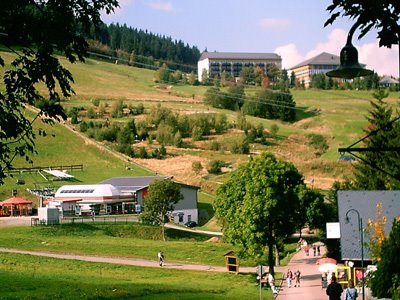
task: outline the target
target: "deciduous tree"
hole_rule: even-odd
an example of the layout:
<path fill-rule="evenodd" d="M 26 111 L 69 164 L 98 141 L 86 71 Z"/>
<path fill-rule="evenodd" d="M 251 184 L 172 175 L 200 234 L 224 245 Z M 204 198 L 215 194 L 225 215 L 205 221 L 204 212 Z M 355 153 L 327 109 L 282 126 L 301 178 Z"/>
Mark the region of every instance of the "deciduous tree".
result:
<path fill-rule="evenodd" d="M 293 233 L 297 225 L 297 213 L 300 204 L 298 192 L 300 187 L 304 185 L 302 176 L 293 164 L 276 159 L 272 154 L 265 153 L 253 159 L 247 164 L 239 167 L 217 191 L 217 197 L 214 203 L 216 215 L 221 222 L 224 235 L 229 242 L 242 247 L 243 252 L 260 260 L 267 250 L 270 272 L 274 272 L 274 249 L 281 237 L 285 237 Z"/>
<path fill-rule="evenodd" d="M 173 206 L 184 198 L 180 191 L 180 186 L 176 183 L 169 179 L 163 179 L 161 180 L 155 180 L 149 185 L 148 194 L 144 201 L 144 211 L 141 217 L 143 221 L 155 223 L 160 224 L 162 229 L 162 237 L 165 242 L 165 223 L 168 222 L 168 217 L 169 213 L 173 211 L 174 207 Z"/>
<path fill-rule="evenodd" d="M 63 54 L 71 64 L 78 59 L 84 61 L 88 45 L 84 38 L 84 32 L 89 33 L 91 26 L 98 27 L 102 24 L 100 16 L 101 12 L 111 13 L 118 4 L 118 0 L 100 0 L 96 1 L 74 0 L 67 1 L 61 0 L 42 1 L 34 0 L 2 0 L 0 14 L 0 43 L 9 49 L 15 58 L 7 67 L 2 78 L 4 86 L 0 93 L 0 184 L 3 183 L 7 170 L 12 169 L 14 159 L 20 155 L 30 162 L 30 153 L 35 153 L 35 139 L 37 134 L 42 134 L 42 131 L 34 132 L 33 123 L 36 119 L 40 119 L 44 122 L 53 124 L 55 120 L 65 119 L 66 116 L 60 104 L 61 98 L 70 96 L 74 92 L 72 88 L 73 76 L 60 62 L 55 52 Z M 24 113 L 25 105 L 36 105 L 39 111 L 34 119 L 28 119 Z M 38 84 L 43 84 L 48 91 L 42 95 L 37 89 Z M 4 59 L 0 56 L 0 66 L 5 67 Z"/>

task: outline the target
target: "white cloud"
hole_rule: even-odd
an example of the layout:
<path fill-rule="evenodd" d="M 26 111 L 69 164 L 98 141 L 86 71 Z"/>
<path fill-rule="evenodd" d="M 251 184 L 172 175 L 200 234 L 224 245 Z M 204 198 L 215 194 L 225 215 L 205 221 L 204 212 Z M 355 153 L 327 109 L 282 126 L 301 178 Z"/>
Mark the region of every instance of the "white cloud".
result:
<path fill-rule="evenodd" d="M 289 20 L 287 19 L 267 18 L 262 18 L 264 19 L 260 19 L 259 22 L 258 22 L 261 27 L 267 30 L 284 30 L 288 28 L 289 24 Z"/>
<path fill-rule="evenodd" d="M 319 43 L 310 51 L 305 55 L 306 60 L 307 59 L 317 55 L 323 52 L 327 52 L 333 54 L 339 55 L 340 51 L 343 47 L 345 45 L 348 33 L 345 31 L 341 29 L 333 29 L 328 35 L 328 41 Z"/>
<path fill-rule="evenodd" d="M 374 43 L 370 43 L 361 45 L 357 47 L 359 56 L 359 62 L 366 64 L 368 69 L 371 69 L 378 73 L 378 75 L 391 75 L 397 77 L 399 76 L 399 48 L 397 45 L 392 47 L 392 49 L 385 48 L 383 47 L 379 48 L 378 42 Z"/>
<path fill-rule="evenodd" d="M 301 55 L 298 50 L 295 44 L 292 43 L 278 47 L 274 50 L 274 52 L 282 57 L 282 67 L 286 69 L 290 68 L 294 66 L 304 60 L 304 56 Z"/>
<path fill-rule="evenodd" d="M 167 2 L 148 2 L 147 5 L 153 9 L 158 10 L 167 11 L 167 12 L 175 10 L 172 4 L 173 3 Z"/>

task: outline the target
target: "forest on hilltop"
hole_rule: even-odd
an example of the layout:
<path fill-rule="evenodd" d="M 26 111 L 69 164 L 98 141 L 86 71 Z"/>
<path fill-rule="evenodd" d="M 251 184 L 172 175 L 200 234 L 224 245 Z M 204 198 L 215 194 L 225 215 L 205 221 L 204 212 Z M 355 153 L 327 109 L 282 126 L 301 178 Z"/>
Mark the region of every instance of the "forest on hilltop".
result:
<path fill-rule="evenodd" d="M 117 24 L 102 24 L 98 30 L 92 29 L 88 37 L 91 51 L 112 57 L 115 57 L 124 60 L 130 64 L 140 67 L 158 66 L 157 59 L 168 63 L 169 68 L 174 69 L 178 69 L 188 72 L 195 70 L 197 66 L 197 62 L 200 56 L 200 50 L 195 46 L 190 46 L 181 40 L 174 40 L 170 37 L 167 37 L 152 33 L 145 30 L 129 27 L 125 24 L 123 25 Z"/>

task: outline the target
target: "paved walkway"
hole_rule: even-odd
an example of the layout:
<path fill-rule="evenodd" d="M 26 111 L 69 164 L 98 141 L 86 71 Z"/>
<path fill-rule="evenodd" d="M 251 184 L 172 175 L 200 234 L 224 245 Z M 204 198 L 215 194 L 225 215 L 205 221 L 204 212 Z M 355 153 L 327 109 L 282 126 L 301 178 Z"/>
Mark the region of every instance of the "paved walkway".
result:
<path fill-rule="evenodd" d="M 305 252 L 303 251 L 296 253 L 284 271 L 283 269 L 284 274 L 290 268 L 293 273 L 297 270 L 300 270 L 301 274 L 301 280 L 300 287 L 294 287 L 294 280 L 292 283 L 292 287 L 288 288 L 285 281 L 282 286 L 281 290 L 277 298 L 279 300 L 318 300 L 329 299 L 325 292 L 325 289 L 322 289 L 321 282 L 321 274 L 318 270 L 318 266 L 316 263 L 317 259 L 322 256 L 314 256 L 311 248 L 310 251 L 310 256 L 306 256 Z M 325 254 L 325 247 L 321 247 L 321 255 Z"/>

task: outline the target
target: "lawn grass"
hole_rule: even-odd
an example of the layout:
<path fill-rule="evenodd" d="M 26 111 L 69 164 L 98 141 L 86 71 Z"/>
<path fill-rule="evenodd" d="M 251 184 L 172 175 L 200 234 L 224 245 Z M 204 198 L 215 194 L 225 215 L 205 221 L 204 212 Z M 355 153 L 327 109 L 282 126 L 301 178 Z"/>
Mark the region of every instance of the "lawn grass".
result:
<path fill-rule="evenodd" d="M 162 241 L 160 227 L 146 226 L 134 224 L 122 225 L 78 224 L 65 224 L 57 226 L 1 228 L 2 236 L 0 240 L 0 247 L 7 247 L 28 250 L 75 254 L 133 258 L 141 258 L 151 260 L 157 260 L 157 252 L 161 250 L 165 253 L 168 262 L 175 262 L 224 266 L 224 254 L 236 248 L 226 243 L 220 242 L 205 242 L 210 238 L 202 235 L 183 233 L 174 229 L 166 229 L 167 241 Z M 247 259 L 242 264 L 251 266 L 255 263 Z"/>
<path fill-rule="evenodd" d="M 214 299 L 259 299 L 259 293 L 255 285 L 255 274 L 235 274 L 178 270 L 158 268 L 150 268 L 97 263 L 13 254 L 0 253 L 0 280 L 2 284 L 0 295 L 0 299 L 149 299 L 153 300 L 197 299 L 201 300 Z M 273 299 L 270 290 L 263 290 L 263 299 Z"/>

